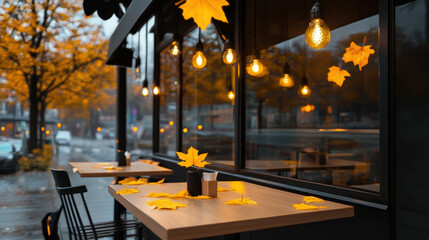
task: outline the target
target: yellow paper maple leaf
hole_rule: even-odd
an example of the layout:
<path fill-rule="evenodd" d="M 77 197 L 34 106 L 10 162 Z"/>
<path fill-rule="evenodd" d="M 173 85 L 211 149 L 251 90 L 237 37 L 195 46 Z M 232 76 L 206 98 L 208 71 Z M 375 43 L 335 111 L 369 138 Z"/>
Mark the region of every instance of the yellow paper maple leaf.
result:
<path fill-rule="evenodd" d="M 162 192 L 158 193 L 156 192 L 152 192 L 147 195 L 147 197 L 158 198 L 167 198 L 176 199 L 180 198 L 199 199 L 211 199 L 211 197 L 202 195 L 196 196 L 195 197 L 189 196 L 189 194 L 186 189 L 181 191 L 175 194 L 171 194 Z"/>
<path fill-rule="evenodd" d="M 155 206 L 155 208 L 160 209 L 166 209 L 175 210 L 179 207 L 187 207 L 187 205 L 178 202 L 174 202 L 170 200 L 172 199 L 160 199 L 158 200 L 154 200 L 150 202 L 145 202 L 150 206 Z"/>
<path fill-rule="evenodd" d="M 245 187 L 243 183 L 239 181 L 233 181 L 235 182 L 231 182 L 231 188 L 235 190 L 237 192 L 243 194 L 245 193 Z"/>
<path fill-rule="evenodd" d="M 257 202 L 250 199 L 251 198 L 245 198 L 243 199 L 239 198 L 241 199 L 236 199 L 224 202 L 226 203 L 224 204 L 231 205 L 251 205 L 258 204 Z"/>
<path fill-rule="evenodd" d="M 110 166 L 104 167 L 105 170 L 118 171 L 123 169 L 119 167 Z"/>
<path fill-rule="evenodd" d="M 352 61 L 355 65 L 359 65 L 360 72 L 362 67 L 368 64 L 368 60 L 370 55 L 375 53 L 375 52 L 372 48 L 371 50 L 371 45 L 364 46 L 365 41 L 364 39 L 363 47 L 359 46 L 353 42 L 351 42 L 350 47 L 346 48 L 346 51 L 343 56 L 343 59 L 345 63 Z"/>
<path fill-rule="evenodd" d="M 139 193 L 139 190 L 137 189 L 129 189 L 125 187 L 125 188 L 116 192 L 116 193 L 121 195 L 126 194 L 132 194 Z"/>
<path fill-rule="evenodd" d="M 312 196 L 304 196 L 303 199 L 304 202 L 307 203 L 315 203 L 324 202 L 324 200 L 323 199 Z"/>
<path fill-rule="evenodd" d="M 203 160 L 206 158 L 207 154 L 208 153 L 205 153 L 198 155 L 198 150 L 197 150 L 191 146 L 188 150 L 188 153 L 186 154 L 180 152 L 176 152 L 179 158 L 184 161 L 178 163 L 178 165 L 183 166 L 187 168 L 193 166 L 199 167 L 203 167 L 209 163 Z"/>
<path fill-rule="evenodd" d="M 149 185 L 160 184 L 164 183 L 165 179 L 165 178 L 162 179 L 156 182 L 154 182 L 146 183 Z"/>
<path fill-rule="evenodd" d="M 183 10 L 183 16 L 185 20 L 193 18 L 195 23 L 204 31 L 211 21 L 212 17 L 217 20 L 228 23 L 226 16 L 222 8 L 223 6 L 227 6 L 230 4 L 225 0 L 187 0 L 184 4 L 179 7 Z"/>
<path fill-rule="evenodd" d="M 334 82 L 341 87 L 342 86 L 344 81 L 345 81 L 345 77 L 350 77 L 350 76 L 349 72 L 345 70 L 341 70 L 341 68 L 339 67 L 333 66 L 329 68 L 328 77 L 328 81 L 333 82 Z"/>
<path fill-rule="evenodd" d="M 319 206 L 311 205 L 303 203 L 299 204 L 293 204 L 292 206 L 296 208 L 294 209 L 301 210 L 316 210 L 322 208 L 327 208 L 327 206 Z"/>
<path fill-rule="evenodd" d="M 217 189 L 218 192 L 222 192 L 233 191 L 235 190 L 231 188 L 230 189 L 224 188 L 220 186 L 218 186 Z"/>

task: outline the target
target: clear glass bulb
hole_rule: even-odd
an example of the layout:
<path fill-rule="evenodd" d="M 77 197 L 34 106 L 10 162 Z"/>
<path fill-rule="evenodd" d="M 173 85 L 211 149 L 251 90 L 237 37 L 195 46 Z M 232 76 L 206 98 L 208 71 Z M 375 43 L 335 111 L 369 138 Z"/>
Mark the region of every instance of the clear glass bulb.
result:
<path fill-rule="evenodd" d="M 329 27 L 327 25 L 321 18 L 316 18 L 311 21 L 305 33 L 305 39 L 307 43 L 311 48 L 318 49 L 324 48 L 330 41 L 331 36 Z"/>
<path fill-rule="evenodd" d="M 233 91 L 229 91 L 228 94 L 228 99 L 233 100 L 235 97 L 235 95 Z"/>
<path fill-rule="evenodd" d="M 300 91 L 303 96 L 309 96 L 311 93 L 311 89 L 306 85 L 304 85 L 301 89 Z"/>
<path fill-rule="evenodd" d="M 140 66 L 136 66 L 135 71 L 135 78 L 136 80 L 140 79 L 141 75 Z"/>
<path fill-rule="evenodd" d="M 222 57 L 225 64 L 234 64 L 237 60 L 237 55 L 235 50 L 231 48 L 229 48 L 225 50 Z"/>
<path fill-rule="evenodd" d="M 179 45 L 177 41 L 173 41 L 170 46 L 169 48 L 169 52 L 172 56 L 176 56 L 180 54 L 180 50 Z"/>
<path fill-rule="evenodd" d="M 192 63 L 195 68 L 199 69 L 204 68 L 207 62 L 207 60 L 202 51 L 197 51 L 194 55 L 192 59 Z"/>
<path fill-rule="evenodd" d="M 157 95 L 161 92 L 160 91 L 158 86 L 154 86 L 153 90 L 153 94 L 156 95 Z"/>
<path fill-rule="evenodd" d="M 145 86 L 142 90 L 142 96 L 146 97 L 147 96 L 149 95 L 149 89 L 146 87 Z"/>
<path fill-rule="evenodd" d="M 289 88 L 293 86 L 294 86 L 294 82 L 292 76 L 290 74 L 286 74 L 286 72 L 282 78 L 280 78 L 279 82 L 280 86 L 284 87 Z"/>
<path fill-rule="evenodd" d="M 247 73 L 252 76 L 259 77 L 264 71 L 264 67 L 262 63 L 259 59 L 255 58 L 252 58 L 251 62 L 247 64 L 246 69 Z"/>

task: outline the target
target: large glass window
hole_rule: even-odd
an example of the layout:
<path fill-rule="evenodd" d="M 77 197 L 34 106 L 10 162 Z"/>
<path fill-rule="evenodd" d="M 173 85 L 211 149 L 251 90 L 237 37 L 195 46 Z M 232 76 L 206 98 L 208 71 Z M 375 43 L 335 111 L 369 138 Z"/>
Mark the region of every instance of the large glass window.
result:
<path fill-rule="evenodd" d="M 146 37 L 146 27 L 149 31 L 154 24 L 154 17 L 148 23 L 141 28 L 139 33 L 132 35 L 129 40 L 131 47 L 135 49 L 134 54 L 134 64 L 133 68 L 128 70 L 127 93 L 127 149 L 132 152 L 132 156 L 147 155 L 152 154 L 152 135 L 153 103 L 153 99 L 151 95 L 145 96 L 142 95 L 143 81 L 146 79 L 150 87 L 153 83 L 154 37 L 152 33 L 148 32 Z"/>
<path fill-rule="evenodd" d="M 204 54 L 207 60 L 206 66 L 201 69 L 197 69 L 193 66 L 192 59 L 196 51 L 199 33 L 197 28 L 184 37 L 183 46 L 184 57 L 183 72 L 183 129 L 181 130 L 183 135 L 183 149 L 187 150 L 191 145 L 202 153 L 208 152 L 207 160 L 222 160 L 223 164 L 233 165 L 233 145 L 234 141 L 233 108 L 234 97 L 230 92 L 234 93 L 234 66 L 224 64 L 222 60 L 223 42 L 214 26 L 210 24 L 202 34 L 202 41 L 204 45 Z"/>
<path fill-rule="evenodd" d="M 249 56 L 255 50 L 260 50 L 261 61 L 265 66 L 264 71 L 255 77 L 246 74 L 246 169 L 265 173 L 375 192 L 379 192 L 379 113 L 380 109 L 379 94 L 379 31 L 378 1 L 369 2 L 364 7 L 356 0 L 337 5 L 331 2 L 321 1 L 322 18 L 330 28 L 330 42 L 325 48 L 313 49 L 306 43 L 305 34 L 310 19 L 310 10 L 315 1 L 303 1 L 307 4 L 290 0 L 281 4 L 277 1 L 263 1 L 249 1 L 246 11 L 246 39 L 251 39 L 245 47 Z M 342 57 L 351 45 L 356 44 L 358 49 L 369 44 L 375 52 L 369 56 L 367 65 L 360 67 L 350 62 L 345 62 Z M 348 72 L 344 82 L 340 85 L 328 80 L 328 73 L 338 67 Z M 294 82 L 293 86 L 286 84 L 283 79 L 286 61 L 290 67 L 290 75 Z M 308 14 L 298 17 L 298 12 Z M 264 8 L 259 8 L 257 4 L 264 4 Z M 304 86 L 308 87 L 307 91 L 303 90 Z M 353 9 L 352 15 L 348 9 Z"/>
<path fill-rule="evenodd" d="M 159 152 L 172 156 L 176 156 L 176 128 L 177 124 L 176 119 L 177 95 L 178 75 L 178 57 L 170 55 L 168 48 L 160 52 L 161 65 L 160 82 L 160 106 L 159 134 Z"/>

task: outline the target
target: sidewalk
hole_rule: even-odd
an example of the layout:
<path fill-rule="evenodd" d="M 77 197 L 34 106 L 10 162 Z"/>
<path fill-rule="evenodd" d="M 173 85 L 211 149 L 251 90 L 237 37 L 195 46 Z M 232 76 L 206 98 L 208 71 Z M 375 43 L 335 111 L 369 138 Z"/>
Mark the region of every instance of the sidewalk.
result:
<path fill-rule="evenodd" d="M 41 228 L 41 220 L 46 213 L 57 209 L 60 205 L 59 198 L 55 190 L 53 179 L 50 172 L 29 172 L 25 173 L 19 172 L 15 174 L 0 175 L 0 239 L 5 240 L 39 239 L 43 239 Z M 66 169 L 69 173 L 71 179 L 72 185 L 86 185 L 89 191 L 85 195 L 92 217 L 95 222 L 113 220 L 113 199 L 108 192 L 107 187 L 113 180 L 113 178 L 81 178 L 77 173 L 73 175 L 71 167 L 68 164 L 68 159 L 60 159 L 54 158 L 52 166 L 56 168 Z M 61 239 L 68 239 L 67 226 L 62 215 L 60 223 L 62 234 L 60 235 Z M 87 161 L 87 159 L 74 159 L 72 160 Z"/>

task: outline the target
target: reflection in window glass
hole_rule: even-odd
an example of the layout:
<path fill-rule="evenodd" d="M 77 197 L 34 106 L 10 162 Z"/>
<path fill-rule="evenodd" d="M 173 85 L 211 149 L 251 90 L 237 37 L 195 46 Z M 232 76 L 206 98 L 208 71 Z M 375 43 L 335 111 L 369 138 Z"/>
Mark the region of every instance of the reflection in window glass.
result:
<path fill-rule="evenodd" d="M 136 65 L 128 71 L 127 92 L 127 138 L 128 150 L 131 150 L 132 156 L 147 155 L 152 154 L 152 139 L 153 99 L 151 95 L 144 97 L 142 94 L 142 89 L 143 81 L 146 77 L 150 86 L 153 82 L 154 36 L 150 31 L 147 37 L 148 42 L 146 43 L 146 25 L 141 28 L 140 39 L 140 47 L 137 47 L 139 34 L 133 35 L 131 40 L 132 46 L 136 50 L 134 54 L 134 58 L 140 57 L 140 74 L 136 74 Z M 154 18 L 148 21 L 148 30 L 152 27 L 154 23 Z M 146 56 L 146 44 L 147 44 L 147 65 L 147 77 L 145 72 Z M 140 48 L 140 52 L 136 51 Z"/>
<path fill-rule="evenodd" d="M 246 76 L 246 168 L 266 173 L 340 186 L 357 188 L 377 192 L 379 188 L 379 88 L 378 3 L 374 1 L 373 6 L 361 10 L 363 15 L 350 17 L 325 15 L 327 24 L 331 24 L 331 40 L 327 46 L 319 50 L 312 49 L 306 43 L 304 37 L 306 26 L 293 23 L 293 16 L 286 21 L 288 33 L 279 30 L 278 37 L 279 41 L 268 44 L 262 40 L 261 60 L 266 68 L 265 73 L 258 77 Z M 345 63 L 342 59 L 346 48 L 352 43 L 370 45 L 376 52 L 369 57 L 368 64 L 360 69 L 351 62 Z M 341 86 L 327 80 L 327 74 L 332 66 L 340 67 L 350 74 Z M 290 64 L 294 86 L 281 86 L 280 78 L 284 76 L 283 67 L 286 60 Z M 311 94 L 302 95 L 302 87 L 306 84 L 305 75 Z M 264 21 L 270 21 L 270 17 L 261 11 L 258 18 L 266 17 Z M 289 6 L 288 14 L 296 10 Z M 335 9 L 331 13 L 338 13 L 344 11 Z M 277 4 L 274 0 L 263 4 Z M 351 1 L 349 4 L 354 6 L 358 1 Z M 325 8 L 336 7 L 333 5 Z"/>
<path fill-rule="evenodd" d="M 184 54 L 183 77 L 183 150 L 187 150 L 191 146 L 199 150 L 200 153 L 208 153 L 207 160 L 224 160 L 226 164 L 233 165 L 233 138 L 234 134 L 233 117 L 233 96 L 228 97 L 229 91 L 234 91 L 233 87 L 233 67 L 224 64 L 222 60 L 223 43 L 216 31 L 213 25 L 209 25 L 203 34 L 204 54 L 207 59 L 207 64 L 203 69 L 199 70 L 193 67 L 192 62 L 192 57 L 195 52 L 195 47 L 198 41 L 198 27 L 184 37 L 183 50 Z"/>
<path fill-rule="evenodd" d="M 160 105 L 159 140 L 159 152 L 172 156 L 176 156 L 176 124 L 177 126 L 176 117 L 177 88 L 178 80 L 178 57 L 170 55 L 167 47 L 160 54 L 161 69 L 160 80 Z"/>

